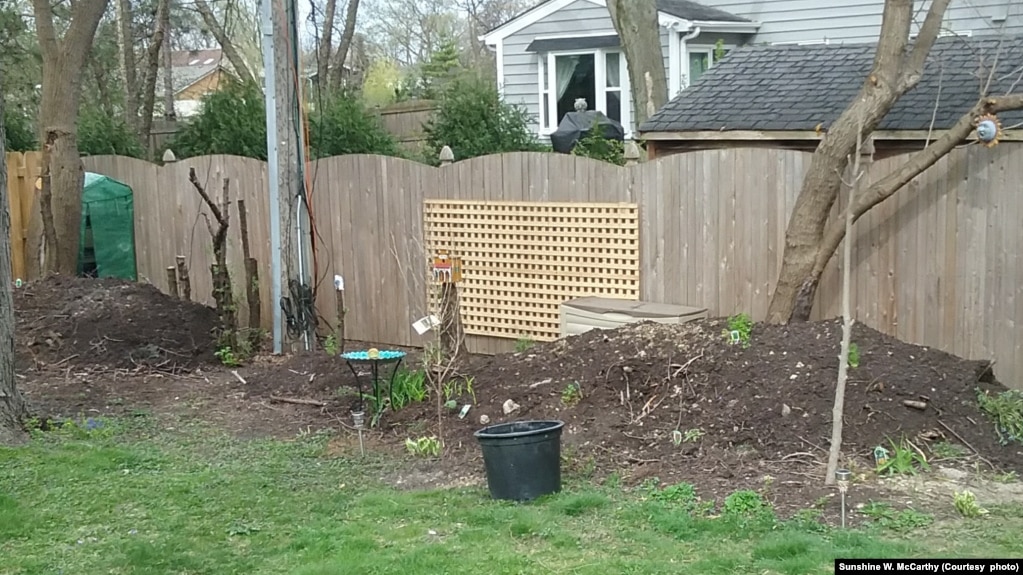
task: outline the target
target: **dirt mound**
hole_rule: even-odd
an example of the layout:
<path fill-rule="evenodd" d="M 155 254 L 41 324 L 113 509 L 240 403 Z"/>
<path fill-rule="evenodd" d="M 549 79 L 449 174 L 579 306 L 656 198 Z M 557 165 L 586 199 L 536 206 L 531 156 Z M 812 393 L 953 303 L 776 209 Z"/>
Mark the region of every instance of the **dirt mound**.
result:
<path fill-rule="evenodd" d="M 724 335 L 725 321 L 709 320 L 680 325 L 636 324 L 615 330 L 597 331 L 541 345 L 523 353 L 471 358 L 462 372 L 472 377 L 477 402 L 470 417 L 445 423 L 447 439 L 475 449 L 472 432 L 480 428 L 479 415 L 487 415 L 493 424 L 512 419 L 558 418 L 566 422 L 565 443 L 622 464 L 653 462 L 671 468 L 696 459 L 713 462 L 701 468 L 728 477 L 743 464 L 728 459 L 738 453 L 748 462 L 778 461 L 808 453 L 820 460 L 829 442 L 841 330 L 839 320 L 785 326 L 755 325 L 749 347 L 729 344 Z M 942 440 L 959 443 L 951 429 L 990 460 L 1007 469 L 1023 468 L 1019 446 L 1001 447 L 991 422 L 978 410 L 976 388 L 1004 390 L 993 378 L 987 362 L 967 361 L 939 351 L 904 343 L 859 324 L 852 335 L 859 352 L 859 366 L 851 370 L 846 399 L 844 451 L 866 457 L 874 447 L 905 436 L 919 445 Z M 386 417 L 390 421 L 408 422 L 432 418 L 432 408 L 421 404 Z M 501 406 L 510 399 L 521 407 L 507 416 Z M 904 406 L 905 399 L 928 403 L 923 411 Z"/>
<path fill-rule="evenodd" d="M 172 298 L 151 285 L 112 279 L 73 278 L 54 276 L 15 289 L 14 302 L 17 322 L 16 337 L 19 370 L 40 364 L 95 365 L 118 368 L 148 366 L 166 369 L 187 369 L 202 364 L 215 362 L 215 332 L 217 321 L 215 310 L 199 304 Z"/>

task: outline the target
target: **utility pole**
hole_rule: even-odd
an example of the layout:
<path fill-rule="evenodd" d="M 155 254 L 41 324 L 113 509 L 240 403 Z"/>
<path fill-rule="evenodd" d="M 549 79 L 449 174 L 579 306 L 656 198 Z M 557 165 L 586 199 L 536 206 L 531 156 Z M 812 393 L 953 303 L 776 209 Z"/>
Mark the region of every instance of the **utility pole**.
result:
<path fill-rule="evenodd" d="M 308 257 L 309 247 L 309 220 L 305 210 L 305 193 L 302 175 L 302 132 L 299 117 L 300 95 L 297 90 L 301 80 L 298 58 L 296 0 L 261 0 L 262 40 L 264 68 L 264 92 L 266 105 L 271 257 L 271 291 L 273 303 L 273 347 L 275 355 L 283 352 L 285 347 L 295 352 L 300 341 L 308 351 L 314 335 L 308 321 L 310 312 L 315 316 L 310 298 L 303 298 L 303 292 L 310 289 Z"/>

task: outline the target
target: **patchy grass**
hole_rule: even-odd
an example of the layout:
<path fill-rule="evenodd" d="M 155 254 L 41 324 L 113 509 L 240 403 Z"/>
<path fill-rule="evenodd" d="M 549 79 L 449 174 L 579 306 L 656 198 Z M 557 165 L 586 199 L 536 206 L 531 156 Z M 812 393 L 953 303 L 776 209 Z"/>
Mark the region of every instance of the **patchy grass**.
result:
<path fill-rule="evenodd" d="M 917 522 L 897 521 L 900 532 L 876 526 L 870 530 L 831 530 L 809 521 L 778 522 L 754 492 L 738 492 L 715 513 L 696 504 L 698 495 L 685 485 L 661 491 L 596 488 L 570 477 L 563 493 L 527 505 L 491 501 L 482 488 L 401 493 L 376 482 L 394 462 L 331 456 L 327 434 L 310 434 L 286 442 L 236 440 L 202 428 L 159 430 L 139 417 L 134 420 L 58 426 L 54 431 L 36 432 L 30 445 L 0 451 L 0 574 L 87 573 L 283 573 L 303 575 L 334 573 L 399 574 L 629 573 L 780 574 L 831 573 L 834 557 L 957 556 L 1018 556 L 1023 550 L 1016 534 L 1023 525 L 1022 509 L 994 509 L 984 518 L 926 525 L 905 536 L 902 530 Z"/>

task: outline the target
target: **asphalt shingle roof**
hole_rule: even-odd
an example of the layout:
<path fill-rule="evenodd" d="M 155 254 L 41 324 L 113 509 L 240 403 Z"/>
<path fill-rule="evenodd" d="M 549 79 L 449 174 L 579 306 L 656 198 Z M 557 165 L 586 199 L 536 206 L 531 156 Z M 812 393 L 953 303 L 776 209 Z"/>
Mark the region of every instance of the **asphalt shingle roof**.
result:
<path fill-rule="evenodd" d="M 747 19 L 715 8 L 705 6 L 698 3 L 687 0 L 657 0 L 656 4 L 659 11 L 683 19 L 693 21 L 747 22 L 751 22 Z"/>
<path fill-rule="evenodd" d="M 826 127 L 837 118 L 857 92 L 871 69 L 875 50 L 875 44 L 848 44 L 825 46 L 749 46 L 736 49 L 639 127 L 641 132 L 664 132 L 746 130 L 763 131 L 812 130 L 822 122 Z M 975 104 L 997 53 L 997 67 L 988 93 L 992 95 L 1023 91 L 1023 36 L 982 38 L 939 37 L 932 50 L 921 82 L 901 98 L 879 126 L 880 130 L 928 130 L 934 115 L 934 129 L 946 129 Z M 1023 121 L 1023 111 L 1001 113 L 1002 125 L 1010 125 Z"/>

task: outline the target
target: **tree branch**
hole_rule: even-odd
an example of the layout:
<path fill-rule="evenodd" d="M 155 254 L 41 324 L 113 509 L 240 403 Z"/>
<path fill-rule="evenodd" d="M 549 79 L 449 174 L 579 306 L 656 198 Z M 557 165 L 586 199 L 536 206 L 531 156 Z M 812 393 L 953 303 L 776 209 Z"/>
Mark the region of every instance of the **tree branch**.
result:
<path fill-rule="evenodd" d="M 874 184 L 861 194 L 851 207 L 854 221 L 858 220 L 862 215 L 900 190 L 913 179 L 935 164 L 969 136 L 974 128 L 974 121 L 978 116 L 1013 110 L 1023 109 L 1023 93 L 1002 97 L 985 97 L 980 101 L 939 138 L 930 145 L 913 155 L 897 169 Z M 815 272 L 823 271 L 845 236 L 844 213 L 827 228 L 815 265 Z"/>
<path fill-rule="evenodd" d="M 189 180 L 209 208 L 221 228 L 226 228 L 228 223 L 225 215 L 217 205 L 210 197 L 203 186 L 198 180 L 194 168 L 190 168 L 189 175 Z M 226 198 L 228 187 L 228 180 L 225 179 L 224 193 Z"/>
<path fill-rule="evenodd" d="M 58 53 L 59 45 L 53 21 L 53 13 L 48 0 L 33 0 L 33 9 L 38 41 L 44 57 L 48 54 L 55 55 Z"/>
<path fill-rule="evenodd" d="M 107 8 L 108 0 L 80 0 L 72 6 L 71 23 L 64 37 L 64 41 L 60 43 L 63 52 L 63 56 L 68 58 L 74 69 L 81 69 L 90 52 L 97 28 Z"/>
<path fill-rule="evenodd" d="M 942 23 L 950 0 L 934 0 L 931 5 L 923 23 L 912 50 L 906 60 L 900 79 L 900 91 L 904 91 L 918 83 L 922 75 L 927 58 L 942 28 Z"/>
<path fill-rule="evenodd" d="M 216 19 L 214 14 L 206 0 L 195 0 L 195 6 L 207 28 L 219 44 L 225 56 L 231 64 L 239 78 L 244 83 L 250 84 L 255 82 L 253 75 L 223 28 Z"/>

